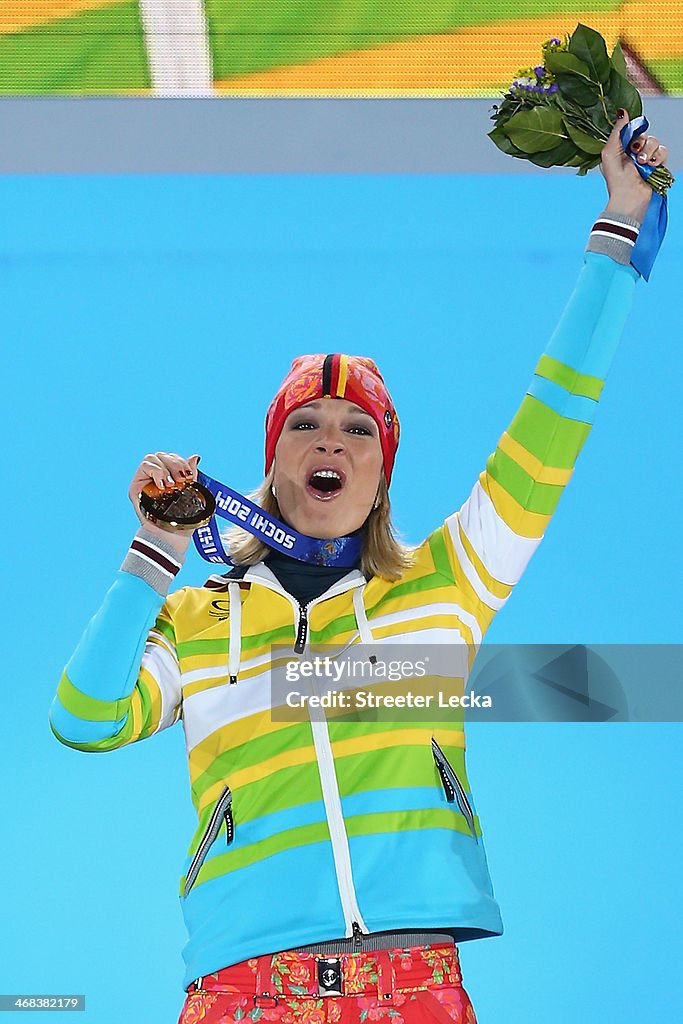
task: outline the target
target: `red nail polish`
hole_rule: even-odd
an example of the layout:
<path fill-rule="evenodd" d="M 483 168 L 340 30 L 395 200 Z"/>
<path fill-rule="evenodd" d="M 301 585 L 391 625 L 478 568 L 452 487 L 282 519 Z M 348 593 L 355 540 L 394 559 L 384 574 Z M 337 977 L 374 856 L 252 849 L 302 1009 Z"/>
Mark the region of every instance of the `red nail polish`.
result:
<path fill-rule="evenodd" d="M 619 118 L 624 117 L 625 115 L 625 110 L 624 110 L 620 108 L 617 110 L 617 114 Z"/>

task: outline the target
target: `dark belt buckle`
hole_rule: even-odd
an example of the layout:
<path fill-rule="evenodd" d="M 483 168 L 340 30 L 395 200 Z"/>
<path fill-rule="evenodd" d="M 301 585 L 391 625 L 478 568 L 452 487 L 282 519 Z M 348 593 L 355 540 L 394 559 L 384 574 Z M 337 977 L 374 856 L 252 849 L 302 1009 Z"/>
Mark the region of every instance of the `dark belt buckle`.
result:
<path fill-rule="evenodd" d="M 331 995 L 342 996 L 342 971 L 340 958 L 333 957 L 329 958 L 316 957 L 317 967 L 318 995 Z"/>
<path fill-rule="evenodd" d="M 264 999 L 270 999 L 274 1001 L 270 1006 L 275 1007 L 279 1005 L 279 999 L 278 995 L 267 992 L 253 994 L 253 1001 L 254 1007 L 261 1007 L 261 1003 L 258 1003 L 257 1000 Z"/>

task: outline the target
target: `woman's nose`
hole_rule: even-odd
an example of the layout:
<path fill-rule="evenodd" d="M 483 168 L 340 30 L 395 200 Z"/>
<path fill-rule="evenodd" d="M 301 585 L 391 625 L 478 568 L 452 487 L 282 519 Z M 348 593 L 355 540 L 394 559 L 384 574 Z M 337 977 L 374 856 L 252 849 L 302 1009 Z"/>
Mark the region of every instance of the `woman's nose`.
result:
<path fill-rule="evenodd" d="M 336 431 L 330 431 L 323 437 L 319 439 L 315 449 L 321 453 L 340 453 L 344 451 L 345 447 L 343 435 Z"/>

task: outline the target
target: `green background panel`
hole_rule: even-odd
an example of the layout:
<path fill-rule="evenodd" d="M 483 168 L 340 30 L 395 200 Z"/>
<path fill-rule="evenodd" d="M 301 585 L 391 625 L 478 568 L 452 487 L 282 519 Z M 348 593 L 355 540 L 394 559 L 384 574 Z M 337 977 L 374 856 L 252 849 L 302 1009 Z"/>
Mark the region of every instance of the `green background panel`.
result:
<path fill-rule="evenodd" d="M 149 90 L 151 83 L 138 3 L 132 1 L 82 14 L 0 37 L 0 94 L 11 95 L 44 94 L 97 94 Z"/>
<path fill-rule="evenodd" d="M 219 80 L 282 66 L 301 63 L 420 35 L 447 32 L 474 25 L 492 23 L 503 20 L 573 12 L 577 5 L 569 0 L 502 0 L 494 6 L 484 0 L 456 3 L 451 0 L 436 0 L 428 5 L 420 0 L 409 0 L 402 4 L 370 2 L 356 4 L 342 3 L 322 5 L 316 0 L 292 0 L 256 6 L 251 0 L 226 5 L 223 0 L 206 0 L 215 78 Z M 617 10 L 620 4 L 611 0 L 591 0 L 589 7 L 596 12 Z"/>

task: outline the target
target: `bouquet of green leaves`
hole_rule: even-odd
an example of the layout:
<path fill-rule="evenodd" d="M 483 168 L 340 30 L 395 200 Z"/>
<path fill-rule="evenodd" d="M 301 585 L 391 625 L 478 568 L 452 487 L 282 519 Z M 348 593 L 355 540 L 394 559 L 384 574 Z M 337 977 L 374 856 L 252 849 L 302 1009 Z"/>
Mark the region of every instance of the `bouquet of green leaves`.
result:
<path fill-rule="evenodd" d="M 603 37 L 595 30 L 580 24 L 570 36 L 551 38 L 542 45 L 543 63 L 535 67 L 521 69 L 499 105 L 494 105 L 492 116 L 496 126 L 488 135 L 505 154 L 528 160 L 541 167 L 573 166 L 581 176 L 600 163 L 601 153 L 616 120 L 618 108 L 627 109 L 632 120 L 642 114 L 642 102 L 639 92 L 628 79 L 625 58 L 618 42 L 610 58 Z M 664 195 L 675 179 L 664 166 L 653 168 L 646 180 L 655 191 Z"/>

